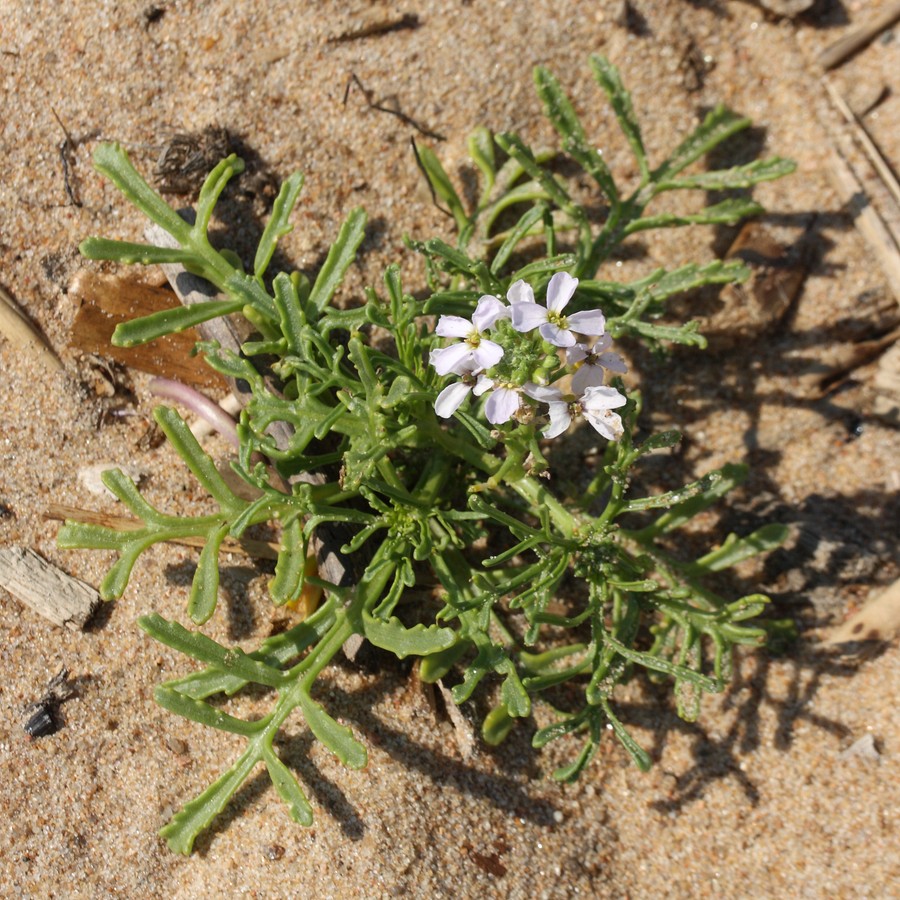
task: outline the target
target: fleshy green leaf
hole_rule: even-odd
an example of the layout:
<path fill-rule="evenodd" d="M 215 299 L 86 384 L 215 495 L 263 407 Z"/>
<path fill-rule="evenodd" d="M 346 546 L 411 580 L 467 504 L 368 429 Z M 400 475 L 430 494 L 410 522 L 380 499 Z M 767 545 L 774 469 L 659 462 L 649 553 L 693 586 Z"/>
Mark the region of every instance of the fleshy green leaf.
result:
<path fill-rule="evenodd" d="M 180 332 L 215 318 L 240 311 L 244 305 L 244 300 L 214 300 L 162 310 L 147 316 L 117 325 L 112 337 L 112 342 L 115 346 L 126 347 L 136 346 L 169 334 Z"/>
<path fill-rule="evenodd" d="M 322 706 L 306 696 L 300 702 L 300 707 L 310 729 L 319 740 L 335 754 L 342 764 L 354 769 L 364 768 L 367 763 L 367 750 L 353 735 L 351 729 L 340 724 L 327 714 Z"/>
<path fill-rule="evenodd" d="M 594 55 L 590 60 L 595 78 L 606 94 L 612 106 L 620 127 L 625 135 L 633 151 L 641 173 L 642 184 L 649 180 L 650 175 L 639 124 L 634 112 L 630 94 L 624 87 L 618 69 L 602 56 Z"/>
<path fill-rule="evenodd" d="M 653 181 L 664 186 L 678 173 L 732 135 L 748 127 L 751 123 L 749 119 L 739 116 L 720 104 L 709 113 L 701 124 L 688 138 L 683 141 L 666 162 L 653 172 Z"/>
<path fill-rule="evenodd" d="M 364 613 L 363 620 L 365 636 L 372 644 L 394 653 L 400 660 L 410 655 L 425 656 L 449 649 L 458 640 L 454 630 L 446 627 L 418 625 L 408 629 L 395 617 L 384 620 Z"/>
<path fill-rule="evenodd" d="M 468 225 L 469 220 L 462 203 L 450 179 L 436 155 L 429 147 L 417 147 L 416 157 L 436 197 L 446 204 L 454 218 L 458 228 L 463 229 Z"/>
<path fill-rule="evenodd" d="M 279 795 L 288 806 L 291 817 L 295 822 L 308 827 L 313 824 L 313 814 L 311 806 L 292 773 L 270 748 L 264 755 L 264 760 L 270 777 Z"/>
<path fill-rule="evenodd" d="M 257 278 L 262 278 L 271 260 L 279 240 L 291 231 L 293 226 L 289 223 L 289 217 L 298 198 L 303 185 L 303 177 L 301 173 L 294 173 L 283 183 L 273 206 L 272 214 L 258 245 L 254 263 L 254 273 Z"/>
<path fill-rule="evenodd" d="M 309 300 L 313 307 L 322 312 L 329 303 L 349 268 L 355 260 L 358 249 L 364 237 L 367 218 L 365 211 L 361 208 L 355 208 L 349 215 L 340 230 L 338 237 L 332 246 L 320 271 L 311 289 Z"/>

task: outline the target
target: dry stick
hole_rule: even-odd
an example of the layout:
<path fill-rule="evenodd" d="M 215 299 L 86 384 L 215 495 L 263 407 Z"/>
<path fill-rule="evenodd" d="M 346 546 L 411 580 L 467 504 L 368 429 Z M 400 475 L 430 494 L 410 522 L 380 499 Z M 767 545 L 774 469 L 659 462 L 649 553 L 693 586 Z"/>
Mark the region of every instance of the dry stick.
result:
<path fill-rule="evenodd" d="M 897 203 L 900 204 L 900 185 L 890 166 L 871 137 L 862 120 L 854 113 L 829 79 L 823 77 L 824 84 L 831 100 L 850 126 L 854 137 L 862 148 L 885 185 Z M 895 241 L 900 245 L 900 240 L 894 232 Z"/>
<path fill-rule="evenodd" d="M 64 372 L 63 365 L 43 335 L 27 317 L 20 307 L 1 285 L 0 287 L 0 332 L 8 338 L 18 350 L 30 351 L 36 360 L 52 372 Z"/>
<path fill-rule="evenodd" d="M 135 531 L 146 527 L 142 521 L 129 517 L 55 503 L 50 503 L 44 514 L 44 518 L 61 521 L 70 520 L 82 523 L 99 525 L 121 531 Z M 220 544 L 221 552 L 240 554 L 259 559 L 277 560 L 279 547 L 275 543 L 242 537 L 238 540 L 227 538 Z M 206 542 L 206 538 L 190 536 L 170 539 L 164 542 L 191 547 L 202 548 Z"/>
<path fill-rule="evenodd" d="M 373 36 L 377 36 L 404 29 L 415 29 L 419 27 L 419 18 L 416 14 L 404 13 L 404 14 L 375 19 L 354 29 L 350 29 L 327 39 L 327 43 L 342 43 L 362 39 Z"/>
<path fill-rule="evenodd" d="M 354 580 L 353 568 L 348 557 L 339 550 L 347 540 L 347 536 L 339 526 L 322 523 L 310 538 L 310 545 L 316 556 L 319 574 L 323 579 L 340 586 L 349 586 Z M 179 264 L 164 264 L 162 268 L 170 284 L 184 306 L 207 301 L 216 297 L 216 290 L 209 282 L 188 272 Z M 205 340 L 218 342 L 219 346 L 240 355 L 242 341 L 230 319 L 221 316 L 196 326 Z M 286 449 L 292 437 L 292 428 L 285 421 L 274 421 L 267 430 L 279 449 Z M 148 227 L 145 234 L 149 242 L 157 246 L 178 248 L 177 241 L 156 224 Z M 253 396 L 247 384 L 230 378 L 229 383 L 236 396 L 246 405 Z M 295 479 L 313 484 L 325 484 L 325 475 L 318 473 L 300 473 Z"/>
<path fill-rule="evenodd" d="M 82 630 L 100 603 L 99 593 L 89 585 L 59 569 L 28 548 L 18 546 L 0 547 L 0 584 L 17 599 L 57 625 L 74 630 Z"/>
<path fill-rule="evenodd" d="M 832 44 L 819 54 L 818 63 L 825 70 L 835 67 L 861 49 L 883 30 L 894 24 L 900 17 L 900 0 L 896 0 L 870 22 Z"/>
<path fill-rule="evenodd" d="M 65 138 L 60 142 L 58 146 L 64 179 L 65 190 L 72 204 L 78 208 L 82 208 L 82 202 L 75 194 L 70 177 L 71 162 L 70 157 L 73 153 L 75 148 L 75 143 L 64 124 L 54 109 L 51 106 L 51 112 L 62 130 Z"/>
<path fill-rule="evenodd" d="M 832 169 L 832 179 L 841 200 L 853 216 L 857 227 L 877 256 L 896 299 L 900 303 L 900 256 L 889 231 L 869 200 L 862 186 L 850 166 L 837 150 L 833 148 L 831 163 Z"/>

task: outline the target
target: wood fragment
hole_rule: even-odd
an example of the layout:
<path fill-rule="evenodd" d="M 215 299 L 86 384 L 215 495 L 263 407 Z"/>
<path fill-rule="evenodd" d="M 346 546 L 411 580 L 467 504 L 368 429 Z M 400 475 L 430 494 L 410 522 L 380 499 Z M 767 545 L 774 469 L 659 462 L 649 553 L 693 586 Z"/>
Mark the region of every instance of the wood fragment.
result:
<path fill-rule="evenodd" d="M 28 353 L 34 360 L 52 372 L 64 372 L 63 365 L 44 336 L 31 321 L 8 292 L 0 285 L 0 332 L 20 351 Z"/>
<path fill-rule="evenodd" d="M 69 295 L 78 306 L 68 345 L 85 353 L 95 353 L 141 371 L 172 378 L 200 387 L 222 390 L 225 386 L 225 380 L 207 365 L 200 356 L 191 356 L 192 351 L 200 336 L 197 330 L 190 329 L 130 348 L 112 346 L 111 339 L 115 326 L 133 319 L 179 306 L 178 298 L 169 290 L 126 278 L 81 270 L 70 284 Z"/>
<path fill-rule="evenodd" d="M 101 602 L 99 594 L 93 587 L 59 569 L 28 548 L 20 546 L 0 547 L 0 583 L 12 596 L 55 624 L 73 630 L 83 630 Z"/>
<path fill-rule="evenodd" d="M 134 518 L 55 503 L 50 503 L 43 515 L 46 519 L 100 525 L 120 531 L 135 531 L 144 527 L 144 523 Z M 228 537 L 221 543 L 221 552 L 238 554 L 260 559 L 276 560 L 278 556 L 279 547 L 277 543 L 258 540 L 242 537 L 239 541 Z M 202 548 L 206 542 L 202 537 L 172 538 L 165 542 L 195 548 Z"/>
<path fill-rule="evenodd" d="M 832 44 L 820 53 L 817 60 L 820 67 L 825 70 L 831 69 L 840 64 L 865 46 L 882 31 L 895 23 L 900 17 L 900 0 L 896 0 L 869 22 Z"/>

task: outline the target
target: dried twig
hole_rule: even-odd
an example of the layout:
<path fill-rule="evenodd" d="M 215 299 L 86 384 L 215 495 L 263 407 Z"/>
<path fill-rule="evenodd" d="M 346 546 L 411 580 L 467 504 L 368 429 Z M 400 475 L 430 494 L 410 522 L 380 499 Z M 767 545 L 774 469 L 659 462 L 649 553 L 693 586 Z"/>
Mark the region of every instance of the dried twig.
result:
<path fill-rule="evenodd" d="M 75 194 L 71 178 L 72 156 L 76 145 L 67 129 L 55 110 L 51 106 L 51 112 L 62 130 L 65 138 L 59 143 L 58 148 L 63 171 L 65 190 L 73 206 L 81 208 L 82 204 L 81 200 Z"/>
<path fill-rule="evenodd" d="M 69 520 L 113 528 L 118 531 L 131 531 L 141 529 L 145 525 L 141 521 L 128 517 L 51 502 L 44 514 L 45 518 L 62 521 Z M 250 539 L 242 537 L 239 541 L 227 537 L 221 544 L 221 552 L 240 554 L 259 559 L 277 559 L 279 547 L 276 543 Z M 168 543 L 201 548 L 205 545 L 206 539 L 202 537 L 173 538 Z"/>
<path fill-rule="evenodd" d="M 825 70 L 835 67 L 864 47 L 883 30 L 894 24 L 900 17 L 900 0 L 896 0 L 870 22 L 840 39 L 828 47 L 819 54 L 818 63 Z"/>
<path fill-rule="evenodd" d="M 889 165 L 872 139 L 862 120 L 854 113 L 829 79 L 826 77 L 822 79 L 830 99 L 849 125 L 855 138 L 869 159 L 885 186 L 899 205 L 900 203 L 900 184 Z M 897 235 L 893 234 L 896 241 Z"/>
<path fill-rule="evenodd" d="M 351 86 L 355 83 L 362 92 L 369 108 L 395 116 L 405 123 L 410 125 L 423 135 L 438 141 L 445 141 L 446 137 L 422 125 L 410 116 L 398 109 L 393 108 L 374 102 L 373 98 L 373 92 L 366 88 L 356 74 L 351 72 L 344 95 L 342 103 L 346 105 Z"/>
<path fill-rule="evenodd" d="M 356 28 L 346 30 L 335 36 L 327 39 L 327 43 L 342 43 L 362 39 L 373 36 L 378 36 L 395 31 L 418 28 L 420 24 L 419 16 L 411 12 L 404 14 L 375 19 Z"/>
<path fill-rule="evenodd" d="M 883 220 L 872 205 L 863 188 L 849 164 L 835 148 L 831 155 L 831 171 L 833 182 L 842 202 L 853 217 L 857 227 L 878 258 L 895 298 L 900 302 L 900 253 Z"/>

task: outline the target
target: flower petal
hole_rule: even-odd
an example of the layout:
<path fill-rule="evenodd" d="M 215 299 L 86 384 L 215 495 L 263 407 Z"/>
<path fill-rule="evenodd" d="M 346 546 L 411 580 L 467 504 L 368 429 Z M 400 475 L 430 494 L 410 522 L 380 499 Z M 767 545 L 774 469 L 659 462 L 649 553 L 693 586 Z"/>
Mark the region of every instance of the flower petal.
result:
<path fill-rule="evenodd" d="M 601 412 L 590 414 L 585 410 L 585 417 L 595 429 L 599 433 L 608 440 L 613 441 L 617 441 L 622 435 L 624 430 L 621 418 L 618 414 L 614 413 L 609 410 L 602 410 Z"/>
<path fill-rule="evenodd" d="M 495 390 L 488 399 L 485 408 L 485 414 L 489 422 L 493 424 L 502 424 L 509 421 L 518 410 L 520 399 L 518 391 L 503 386 Z"/>
<path fill-rule="evenodd" d="M 429 359 L 430 363 L 440 375 L 446 375 L 452 372 L 459 375 L 469 373 L 472 367 L 472 348 L 465 342 L 458 342 L 445 348 L 431 350 Z"/>
<path fill-rule="evenodd" d="M 514 329 L 521 332 L 526 333 L 541 325 L 547 321 L 547 310 L 543 307 L 533 303 L 522 302 L 518 303 L 514 303 L 511 308 L 511 320 Z"/>
<path fill-rule="evenodd" d="M 619 374 L 625 374 L 628 370 L 627 365 L 624 360 L 619 354 L 610 351 L 599 354 L 598 359 L 599 364 L 610 371 Z"/>
<path fill-rule="evenodd" d="M 605 373 L 602 367 L 596 365 L 584 364 L 576 371 L 572 377 L 571 386 L 573 393 L 580 397 L 588 388 L 603 385 L 605 378 Z"/>
<path fill-rule="evenodd" d="M 555 346 L 566 348 L 574 345 L 576 341 L 574 335 L 569 331 L 553 323 L 548 322 L 541 325 L 539 330 L 542 337 L 547 341 Z"/>
<path fill-rule="evenodd" d="M 440 336 L 445 337 L 466 338 L 473 332 L 473 323 L 462 317 L 454 315 L 442 315 L 439 320 L 435 329 L 435 333 Z"/>
<path fill-rule="evenodd" d="M 500 300 L 496 297 L 491 295 L 485 295 L 480 298 L 473 315 L 472 321 L 476 329 L 481 332 L 491 327 L 497 321 L 502 318 L 508 318 L 510 314 L 509 308 Z"/>
<path fill-rule="evenodd" d="M 547 428 L 542 432 L 545 438 L 553 438 L 566 431 L 570 425 L 572 420 L 569 404 L 561 400 L 557 400 L 549 403 L 549 412 L 550 422 Z"/>
<path fill-rule="evenodd" d="M 597 310 L 593 311 L 584 311 L 575 313 L 567 317 L 569 325 L 574 331 L 591 336 L 599 336 L 603 334 L 605 329 L 605 318 L 602 312 Z"/>
<path fill-rule="evenodd" d="M 512 304 L 519 303 L 535 303 L 534 293 L 532 287 L 525 281 L 521 279 L 511 285 L 507 292 L 507 298 Z"/>
<path fill-rule="evenodd" d="M 626 397 L 613 387 L 607 386 L 588 387 L 581 400 L 585 413 L 594 412 L 616 408 L 623 406 L 627 401 Z"/>
<path fill-rule="evenodd" d="M 488 391 L 494 389 L 494 381 L 486 376 L 480 375 L 477 380 L 473 390 L 475 396 L 479 397 Z"/>
<path fill-rule="evenodd" d="M 570 301 L 579 283 L 578 279 L 565 272 L 557 272 L 550 280 L 547 291 L 547 308 L 553 311 L 560 312 Z"/>
<path fill-rule="evenodd" d="M 559 388 L 548 386 L 543 386 L 530 382 L 526 382 L 522 389 L 523 393 L 537 401 L 550 403 L 562 399 L 562 393 Z"/>
<path fill-rule="evenodd" d="M 446 387 L 441 391 L 436 399 L 434 407 L 437 415 L 442 418 L 448 418 L 453 415 L 471 391 L 471 386 L 461 382 L 454 382 Z"/>
<path fill-rule="evenodd" d="M 577 342 L 575 345 L 568 348 L 566 352 L 566 360 L 568 365 L 573 365 L 584 360 L 587 356 L 588 352 L 585 346 Z"/>
<path fill-rule="evenodd" d="M 479 369 L 487 369 L 497 364 L 504 355 L 504 350 L 502 346 L 493 341 L 482 339 L 479 344 L 473 351 L 473 358 Z"/>

